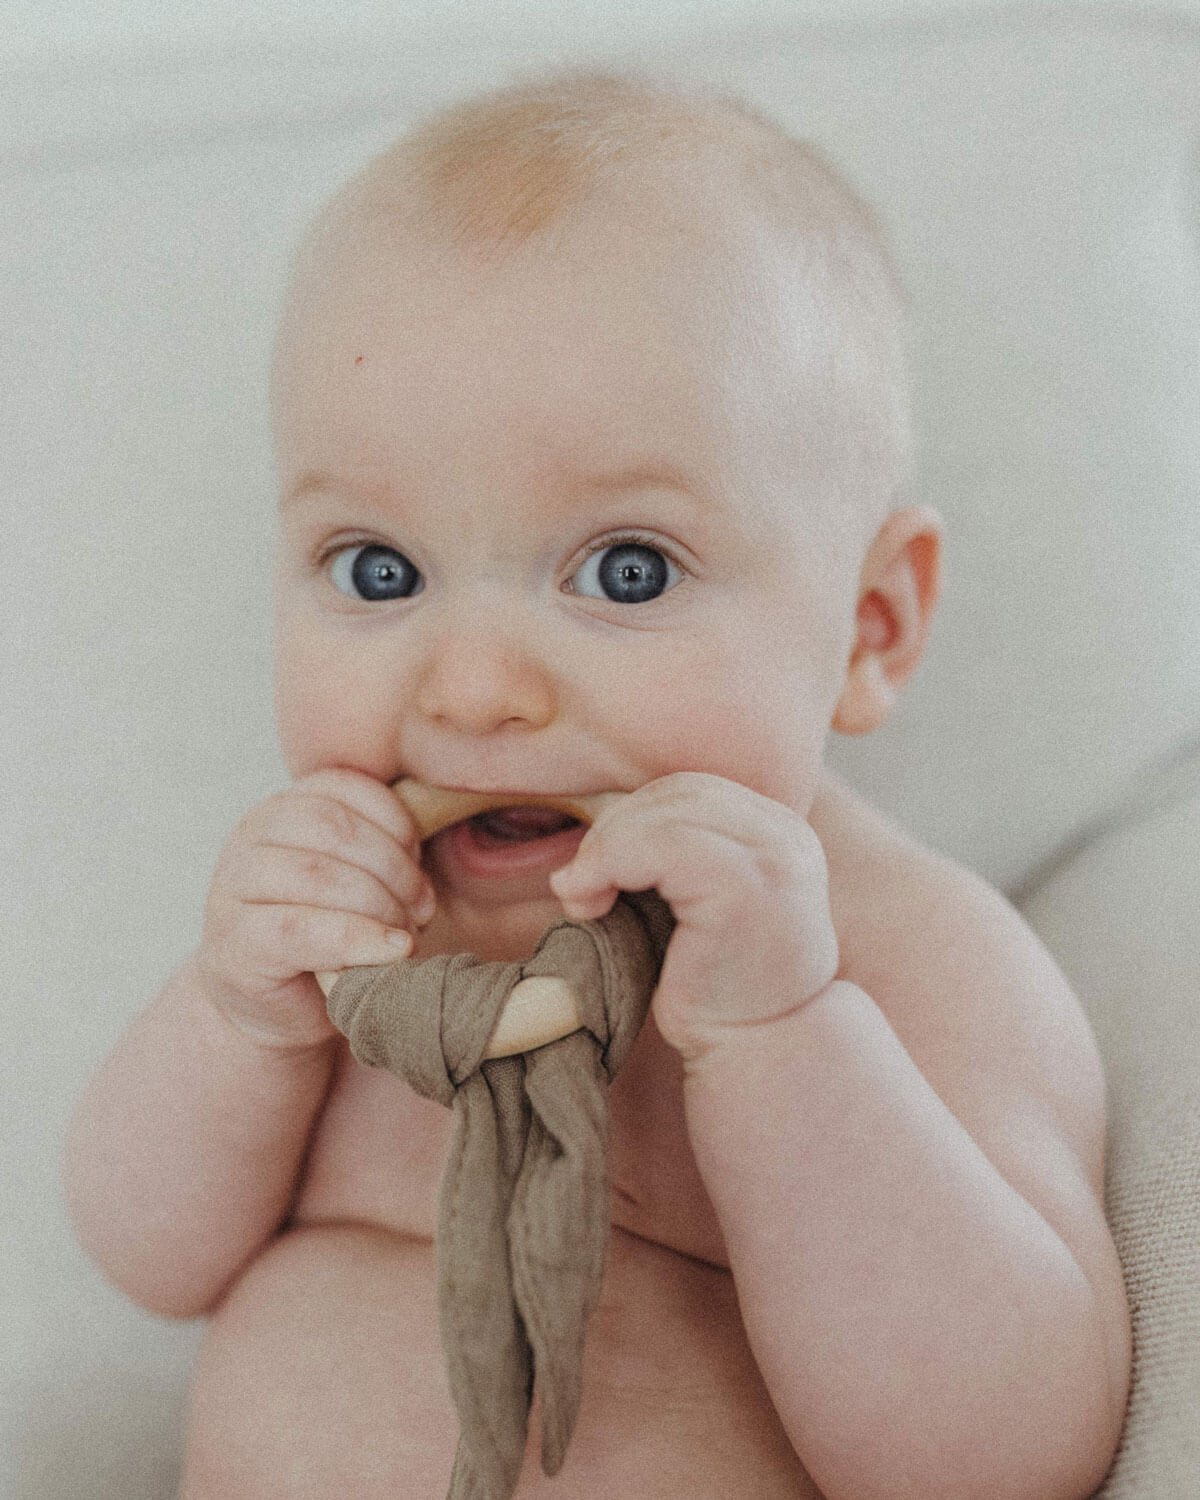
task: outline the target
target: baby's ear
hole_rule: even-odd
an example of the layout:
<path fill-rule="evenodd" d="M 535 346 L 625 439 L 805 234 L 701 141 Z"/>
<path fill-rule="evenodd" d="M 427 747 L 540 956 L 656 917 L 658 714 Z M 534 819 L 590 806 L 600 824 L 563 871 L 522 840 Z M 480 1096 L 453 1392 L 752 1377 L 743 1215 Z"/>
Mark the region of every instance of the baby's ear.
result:
<path fill-rule="evenodd" d="M 926 505 L 894 511 L 885 521 L 868 550 L 860 576 L 857 609 L 857 635 L 847 667 L 843 689 L 831 722 L 832 728 L 845 735 L 867 734 L 882 725 L 891 713 L 900 690 L 914 672 L 924 653 L 929 629 L 939 594 L 943 525 L 941 515 Z"/>

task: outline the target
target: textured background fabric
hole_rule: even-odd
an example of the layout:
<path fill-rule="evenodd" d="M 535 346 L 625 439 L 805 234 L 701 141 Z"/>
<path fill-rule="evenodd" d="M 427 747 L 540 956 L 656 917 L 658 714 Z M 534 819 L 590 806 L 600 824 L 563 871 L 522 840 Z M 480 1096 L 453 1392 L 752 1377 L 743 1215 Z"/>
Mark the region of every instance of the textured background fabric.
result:
<path fill-rule="evenodd" d="M 1108 1174 L 1108 1211 L 1130 1294 L 1135 1344 L 1135 1379 L 1123 1445 L 1103 1493 L 1107 1500 L 1184 1500 L 1200 1491 L 1200 1023 L 1200 943 L 1200 753 L 1146 784 L 1127 809 L 1046 876 L 1022 903 L 1026 914 L 1065 967 L 1087 1007 L 1108 1066 L 1111 1128 Z"/>

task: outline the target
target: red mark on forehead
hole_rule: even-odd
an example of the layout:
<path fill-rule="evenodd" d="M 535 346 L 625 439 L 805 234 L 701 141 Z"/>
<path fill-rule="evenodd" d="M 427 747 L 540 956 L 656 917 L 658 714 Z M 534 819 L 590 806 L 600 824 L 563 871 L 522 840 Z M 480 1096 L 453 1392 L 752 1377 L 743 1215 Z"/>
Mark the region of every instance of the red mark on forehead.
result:
<path fill-rule="evenodd" d="M 363 355 L 360 354 L 356 357 L 355 362 L 357 364 L 361 364 L 363 361 Z"/>

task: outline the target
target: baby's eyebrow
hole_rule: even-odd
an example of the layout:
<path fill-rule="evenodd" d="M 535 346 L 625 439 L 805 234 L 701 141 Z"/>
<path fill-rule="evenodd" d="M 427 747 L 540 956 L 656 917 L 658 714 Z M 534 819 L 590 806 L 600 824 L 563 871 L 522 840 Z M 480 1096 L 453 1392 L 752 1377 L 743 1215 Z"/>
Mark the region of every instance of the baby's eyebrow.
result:
<path fill-rule="evenodd" d="M 699 509 L 712 512 L 720 509 L 719 501 L 708 486 L 679 466 L 669 461 L 655 459 L 620 466 L 612 470 L 585 472 L 559 467 L 551 473 L 549 483 L 569 491 L 621 493 L 646 489 L 665 489 L 675 491 L 694 501 Z"/>
<path fill-rule="evenodd" d="M 314 470 L 306 470 L 280 495 L 278 508 L 282 512 L 307 499 L 322 496 L 331 496 L 349 490 L 358 493 L 358 487 L 331 474 Z"/>
<path fill-rule="evenodd" d="M 618 492 L 651 488 L 666 488 L 682 492 L 711 508 L 712 502 L 705 488 L 681 468 L 669 462 L 656 460 L 625 465 L 613 470 L 581 473 L 563 468 L 556 469 L 550 477 L 550 483 L 566 484 L 570 489 Z M 380 501 L 382 495 L 322 471 L 306 470 L 280 495 L 279 508 L 282 512 L 311 497 L 352 490 L 359 499 Z"/>
<path fill-rule="evenodd" d="M 345 510 L 347 514 L 370 512 L 385 520 L 393 516 L 400 501 L 392 485 L 374 475 L 353 472 L 345 473 L 306 468 L 280 494 L 276 511 L 283 520 L 293 510 L 315 505 L 322 514 L 326 509 Z"/>
<path fill-rule="evenodd" d="M 694 476 L 669 460 L 651 459 L 595 471 L 581 471 L 573 466 L 559 465 L 544 474 L 542 482 L 547 496 L 556 496 L 563 510 L 573 510 L 585 495 L 617 496 L 645 489 L 669 490 L 690 502 L 696 512 L 712 518 L 723 509 L 719 497 Z M 309 501 L 347 501 L 385 514 L 397 503 L 387 484 L 367 483 L 347 475 L 330 474 L 322 469 L 306 469 L 279 497 L 279 514 L 284 515 Z"/>
<path fill-rule="evenodd" d="M 674 465 L 662 461 L 624 466 L 616 470 L 580 475 L 575 482 L 590 488 L 619 489 L 629 489 L 653 487 L 675 488 L 693 491 L 695 487 L 690 477 Z"/>

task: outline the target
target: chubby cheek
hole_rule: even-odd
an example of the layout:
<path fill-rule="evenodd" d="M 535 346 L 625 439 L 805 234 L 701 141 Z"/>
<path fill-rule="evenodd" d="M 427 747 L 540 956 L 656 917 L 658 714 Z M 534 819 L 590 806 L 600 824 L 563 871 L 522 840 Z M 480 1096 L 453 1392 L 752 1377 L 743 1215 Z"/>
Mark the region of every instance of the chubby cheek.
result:
<path fill-rule="evenodd" d="M 301 627 L 283 618 L 276 625 L 274 660 L 274 703 L 277 732 L 283 759 L 294 778 L 324 767 L 345 766 L 382 778 L 388 774 L 395 755 L 394 704 L 388 709 L 388 694 L 372 671 L 368 653 L 352 654 L 323 645 Z"/>
<path fill-rule="evenodd" d="M 696 770 L 729 777 L 806 815 L 818 783 L 827 728 L 820 686 L 805 674 L 788 670 L 788 664 L 761 651 L 752 656 L 726 658 L 709 651 L 673 661 L 669 670 L 636 684 L 626 680 L 611 698 L 620 705 L 608 727 L 611 734 L 619 721 L 627 749 L 648 775 L 657 776 L 680 770 Z"/>

